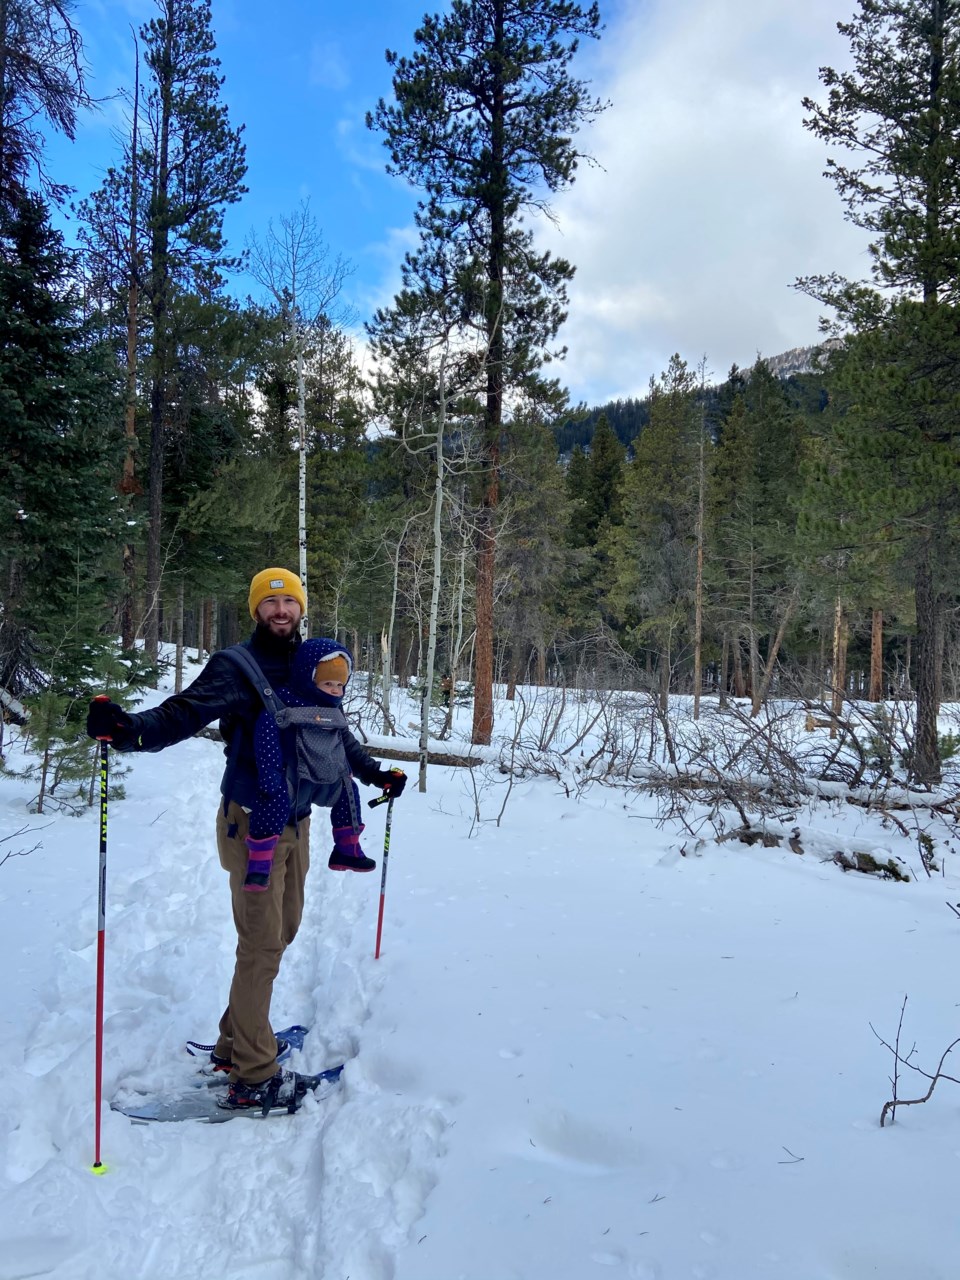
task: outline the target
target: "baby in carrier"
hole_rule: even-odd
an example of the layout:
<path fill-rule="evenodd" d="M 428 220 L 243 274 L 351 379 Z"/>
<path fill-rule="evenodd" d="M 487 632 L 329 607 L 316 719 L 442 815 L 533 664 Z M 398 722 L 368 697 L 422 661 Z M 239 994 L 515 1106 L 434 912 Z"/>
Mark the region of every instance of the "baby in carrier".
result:
<path fill-rule="evenodd" d="M 381 771 L 349 730 L 341 704 L 354 665 L 349 651 L 332 639 L 320 638 L 303 641 L 294 659 L 290 686 L 275 690 L 284 707 L 275 713 L 265 708 L 256 721 L 254 743 L 258 772 L 259 799 L 251 812 L 247 841 L 249 858 L 244 890 L 259 892 L 268 889 L 275 848 L 283 828 L 290 819 L 291 808 L 302 812 L 305 803 L 330 808 L 334 847 L 327 864 L 331 870 L 372 871 L 376 865 L 360 848 L 361 822 L 359 792 L 351 771 L 351 755 L 362 781 L 380 786 L 393 797 L 401 793 L 407 779 L 401 770 Z"/>

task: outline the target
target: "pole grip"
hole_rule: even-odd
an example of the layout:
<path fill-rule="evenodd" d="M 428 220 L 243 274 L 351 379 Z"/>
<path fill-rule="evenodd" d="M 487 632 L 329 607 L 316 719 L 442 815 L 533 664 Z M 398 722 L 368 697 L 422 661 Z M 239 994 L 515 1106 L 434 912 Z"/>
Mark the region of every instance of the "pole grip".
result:
<path fill-rule="evenodd" d="M 94 702 L 111 702 L 109 695 L 103 694 L 95 696 L 92 700 Z M 103 736 L 98 736 L 96 740 L 102 743 L 108 743 L 112 741 L 112 737 L 108 734 Z"/>

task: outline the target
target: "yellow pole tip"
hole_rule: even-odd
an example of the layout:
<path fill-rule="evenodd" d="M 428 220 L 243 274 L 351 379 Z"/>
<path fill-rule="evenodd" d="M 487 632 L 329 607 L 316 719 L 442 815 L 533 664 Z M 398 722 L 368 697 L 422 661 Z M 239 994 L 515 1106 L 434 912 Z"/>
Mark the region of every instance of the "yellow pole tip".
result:
<path fill-rule="evenodd" d="M 104 1175 L 108 1170 L 106 1165 L 102 1163 L 96 1163 L 92 1165 L 90 1171 L 94 1174 L 100 1176 Z"/>

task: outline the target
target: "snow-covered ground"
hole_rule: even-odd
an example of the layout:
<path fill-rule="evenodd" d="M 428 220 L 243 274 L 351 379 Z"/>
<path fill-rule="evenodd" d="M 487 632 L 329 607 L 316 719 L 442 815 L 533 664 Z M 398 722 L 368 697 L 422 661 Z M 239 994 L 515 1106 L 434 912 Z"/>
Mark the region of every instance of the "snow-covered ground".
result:
<path fill-rule="evenodd" d="M 0 1280 L 87 1280 L 106 1275 L 148 1280 L 615 1280 L 954 1280 L 960 1272 L 960 1087 L 941 1080 L 928 1103 L 899 1110 L 894 1126 L 878 1127 L 893 1064 L 869 1025 L 891 1040 L 907 993 L 902 1045 L 931 1071 L 960 1028 L 957 970 L 960 922 L 945 903 L 960 901 L 957 867 L 928 879 L 912 842 L 855 807 L 818 803 L 799 818 L 807 854 L 730 842 L 692 852 L 682 831 L 657 827 L 652 801 L 593 786 L 577 802 L 549 778 L 515 782 L 500 823 L 476 823 L 468 771 L 432 769 L 426 795 L 411 787 L 395 807 L 382 958 L 372 959 L 380 877 L 330 874 L 326 814 L 314 817 L 307 915 L 275 988 L 274 1024 L 310 1023 L 300 1070 L 347 1061 L 341 1089 L 292 1118 L 145 1126 L 104 1110 L 104 1177 L 92 1175 L 98 816 L 29 816 L 30 784 L 0 779 L 0 837 L 26 824 L 33 833 L 0 848 L 43 846 L 0 867 L 0 943 L 6 1098 L 0 1117 Z M 233 964 L 229 898 L 212 839 L 221 749 L 199 738 L 155 756 L 128 757 L 127 798 L 110 806 L 104 1096 L 125 1084 L 176 1081 L 190 1071 L 183 1040 L 213 1038 Z M 814 851 L 865 847 L 901 857 L 915 875 L 908 884 L 845 874 Z M 379 859 L 385 809 L 371 814 L 364 844 Z M 900 1096 L 919 1097 L 928 1083 L 906 1072 Z"/>

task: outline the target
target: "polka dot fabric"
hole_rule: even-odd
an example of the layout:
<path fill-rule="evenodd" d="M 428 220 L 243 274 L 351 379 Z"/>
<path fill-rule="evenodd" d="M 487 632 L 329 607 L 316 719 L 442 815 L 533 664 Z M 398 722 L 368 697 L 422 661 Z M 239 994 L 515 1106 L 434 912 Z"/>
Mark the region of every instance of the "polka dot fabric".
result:
<path fill-rule="evenodd" d="M 257 719 L 254 735 L 254 748 L 258 771 L 258 800 L 251 813 L 250 834 L 255 840 L 279 834 L 290 819 L 290 800 L 287 784 L 287 766 L 297 751 L 295 730 L 280 731 L 272 715 L 264 709 Z M 321 692 L 313 683 L 313 672 L 320 660 L 336 652 L 344 657 L 352 673 L 353 657 L 346 648 L 330 637 L 306 640 L 299 648 L 294 661 L 290 687 L 275 689 L 276 694 L 285 705 L 291 707 L 318 706 L 339 707 L 342 700 Z M 345 790 L 338 801 L 334 812 L 338 812 L 342 802 L 347 802 Z M 356 785 L 352 784 L 357 797 L 357 812 L 359 812 L 359 798 Z"/>

